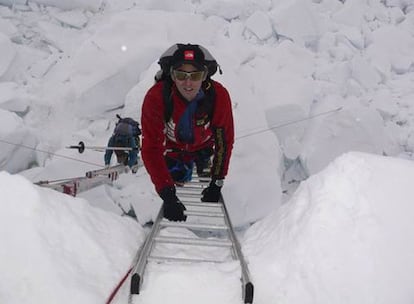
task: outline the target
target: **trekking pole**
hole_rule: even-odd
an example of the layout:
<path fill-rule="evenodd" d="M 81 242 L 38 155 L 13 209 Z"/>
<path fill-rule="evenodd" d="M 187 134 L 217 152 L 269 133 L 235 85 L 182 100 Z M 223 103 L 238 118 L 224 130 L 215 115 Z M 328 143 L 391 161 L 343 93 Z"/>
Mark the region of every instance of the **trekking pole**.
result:
<path fill-rule="evenodd" d="M 72 149 L 77 149 L 79 153 L 82 153 L 86 150 L 84 149 L 89 149 L 101 151 L 108 150 L 120 150 L 124 151 L 139 150 L 139 148 L 138 147 L 134 148 L 128 147 L 118 147 L 98 146 L 85 146 L 84 142 L 82 141 L 81 141 L 77 144 L 79 145 L 72 145 L 65 148 Z"/>

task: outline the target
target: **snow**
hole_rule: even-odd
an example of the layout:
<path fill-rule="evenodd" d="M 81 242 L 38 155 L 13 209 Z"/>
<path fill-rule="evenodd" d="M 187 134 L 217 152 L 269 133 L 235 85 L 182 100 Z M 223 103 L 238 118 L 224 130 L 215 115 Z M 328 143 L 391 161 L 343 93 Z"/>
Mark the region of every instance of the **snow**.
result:
<path fill-rule="evenodd" d="M 127 272 L 148 231 L 146 224 L 156 217 L 161 204 L 144 167 L 135 174 L 125 173 L 111 185 L 101 186 L 82 193 L 76 198 L 37 186 L 33 182 L 83 176 L 85 171 L 103 168 L 103 154 L 91 149 L 81 154 L 65 147 L 83 141 L 88 145 L 106 145 L 118 114 L 140 119 L 142 100 L 158 68 L 157 59 L 168 47 L 177 42 L 199 43 L 207 48 L 218 61 L 224 73 L 213 76 L 227 87 L 232 97 L 236 131 L 235 147 L 223 194 L 250 270 L 255 289 L 254 303 L 405 303 L 413 303 L 414 255 L 413 196 L 414 162 L 414 2 L 410 0 L 315 0 L 221 1 L 51 0 L 14 1 L 0 0 L 0 201 L 0 267 L 3 271 L 0 281 L 0 303 L 103 303 Z M 141 294 L 132 298 L 131 303 L 242 303 L 239 265 L 232 261 L 221 264 L 183 265 L 149 263 Z M 222 250 L 176 250 L 166 246 L 156 249 L 166 253 L 224 258 L 229 254 Z M 128 303 L 128 279 L 112 303 Z M 193 235 L 189 230 L 164 229 L 164 235 Z M 133 207 L 137 220 L 123 214 Z"/>
<path fill-rule="evenodd" d="M 2 58 L 0 61 L 0 77 L 6 72 L 9 67 L 15 55 L 15 50 L 9 38 L 5 35 L 1 33 L 0 34 L 0 47 L 2 51 Z"/>
<path fill-rule="evenodd" d="M 21 92 L 21 89 L 17 83 L 11 82 L 0 82 L 0 90 L 1 94 L 0 101 L 0 108 L 13 112 L 18 113 L 23 113 L 27 111 L 30 104 L 30 99 L 26 96 L 25 92 Z"/>
<path fill-rule="evenodd" d="M 0 252 L 4 274 L 0 290 L 0 298 L 2 303 L 30 302 L 34 303 L 67 301 L 97 303 L 106 296 L 106 291 L 112 288 L 111 281 L 115 280 L 113 269 L 114 265 L 120 271 L 127 267 L 133 253 L 142 235 L 142 228 L 131 219 L 120 217 L 93 207 L 85 200 L 62 195 L 52 190 L 35 187 L 23 177 L 2 172 L 0 176 L 2 197 L 1 230 L 2 248 Z M 78 284 L 84 280 L 85 284 Z"/>
<path fill-rule="evenodd" d="M 349 152 L 338 158 L 317 175 L 312 176 L 301 184 L 289 203 L 254 225 L 246 232 L 245 252 L 250 258 L 252 272 L 256 274 L 257 283 L 263 287 L 263 294 L 257 293 L 257 303 L 410 303 L 413 299 L 412 281 L 414 274 L 413 246 L 406 243 L 414 238 L 414 231 L 410 228 L 414 211 L 411 198 L 413 194 L 410 185 L 414 175 L 414 162 L 355 152 Z"/>
<path fill-rule="evenodd" d="M 256 11 L 254 14 L 249 17 L 246 21 L 246 28 L 250 30 L 252 32 L 261 40 L 265 40 L 269 38 L 273 35 L 273 31 L 271 23 L 268 16 L 264 12 L 260 11 Z"/>

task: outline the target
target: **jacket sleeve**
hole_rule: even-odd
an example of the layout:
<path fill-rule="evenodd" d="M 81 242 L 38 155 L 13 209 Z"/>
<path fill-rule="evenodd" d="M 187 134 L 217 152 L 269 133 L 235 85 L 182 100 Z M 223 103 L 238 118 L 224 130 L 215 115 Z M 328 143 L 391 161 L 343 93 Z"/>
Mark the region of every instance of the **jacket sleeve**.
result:
<path fill-rule="evenodd" d="M 142 134 L 142 142 L 141 155 L 143 161 L 158 194 L 163 188 L 175 185 L 168 170 L 164 156 L 166 151 L 165 144 L 166 139 L 165 135 L 164 106 L 162 92 L 162 83 L 157 83 L 148 91 L 144 99 L 141 116 Z"/>
<path fill-rule="evenodd" d="M 215 144 L 214 145 L 214 152 L 213 163 L 211 173 L 213 178 L 217 178 L 219 179 L 224 178 L 227 174 L 231 156 L 234 142 L 234 125 L 231 100 L 228 92 L 221 84 L 214 82 L 216 93 L 216 97 L 212 119 L 212 127 Z"/>

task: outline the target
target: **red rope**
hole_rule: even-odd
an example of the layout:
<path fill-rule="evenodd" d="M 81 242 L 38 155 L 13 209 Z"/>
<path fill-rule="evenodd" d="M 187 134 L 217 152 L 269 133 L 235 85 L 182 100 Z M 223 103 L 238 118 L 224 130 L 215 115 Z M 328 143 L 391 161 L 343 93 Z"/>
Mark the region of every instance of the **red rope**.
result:
<path fill-rule="evenodd" d="M 106 300 L 106 304 L 110 304 L 116 295 L 120 288 L 127 278 L 130 273 L 131 273 L 132 269 L 132 267 L 131 267 L 120 281 L 114 289 L 110 295 L 107 301 Z"/>

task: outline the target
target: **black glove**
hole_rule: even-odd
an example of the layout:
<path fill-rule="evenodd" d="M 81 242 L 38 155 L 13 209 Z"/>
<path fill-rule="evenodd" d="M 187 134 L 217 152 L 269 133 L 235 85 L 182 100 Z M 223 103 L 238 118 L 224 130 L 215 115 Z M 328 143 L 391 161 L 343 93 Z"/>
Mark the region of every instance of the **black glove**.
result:
<path fill-rule="evenodd" d="M 220 198 L 221 194 L 221 189 L 223 184 L 223 180 L 221 179 L 217 179 L 213 178 L 208 187 L 203 190 L 202 193 L 203 197 L 202 195 L 201 201 L 206 202 L 218 202 Z"/>
<path fill-rule="evenodd" d="M 167 187 L 163 189 L 162 189 L 159 194 L 162 199 L 163 199 L 164 203 L 164 217 L 172 221 L 186 221 L 187 216 L 185 215 L 184 214 L 185 207 L 176 196 L 175 187 Z"/>

